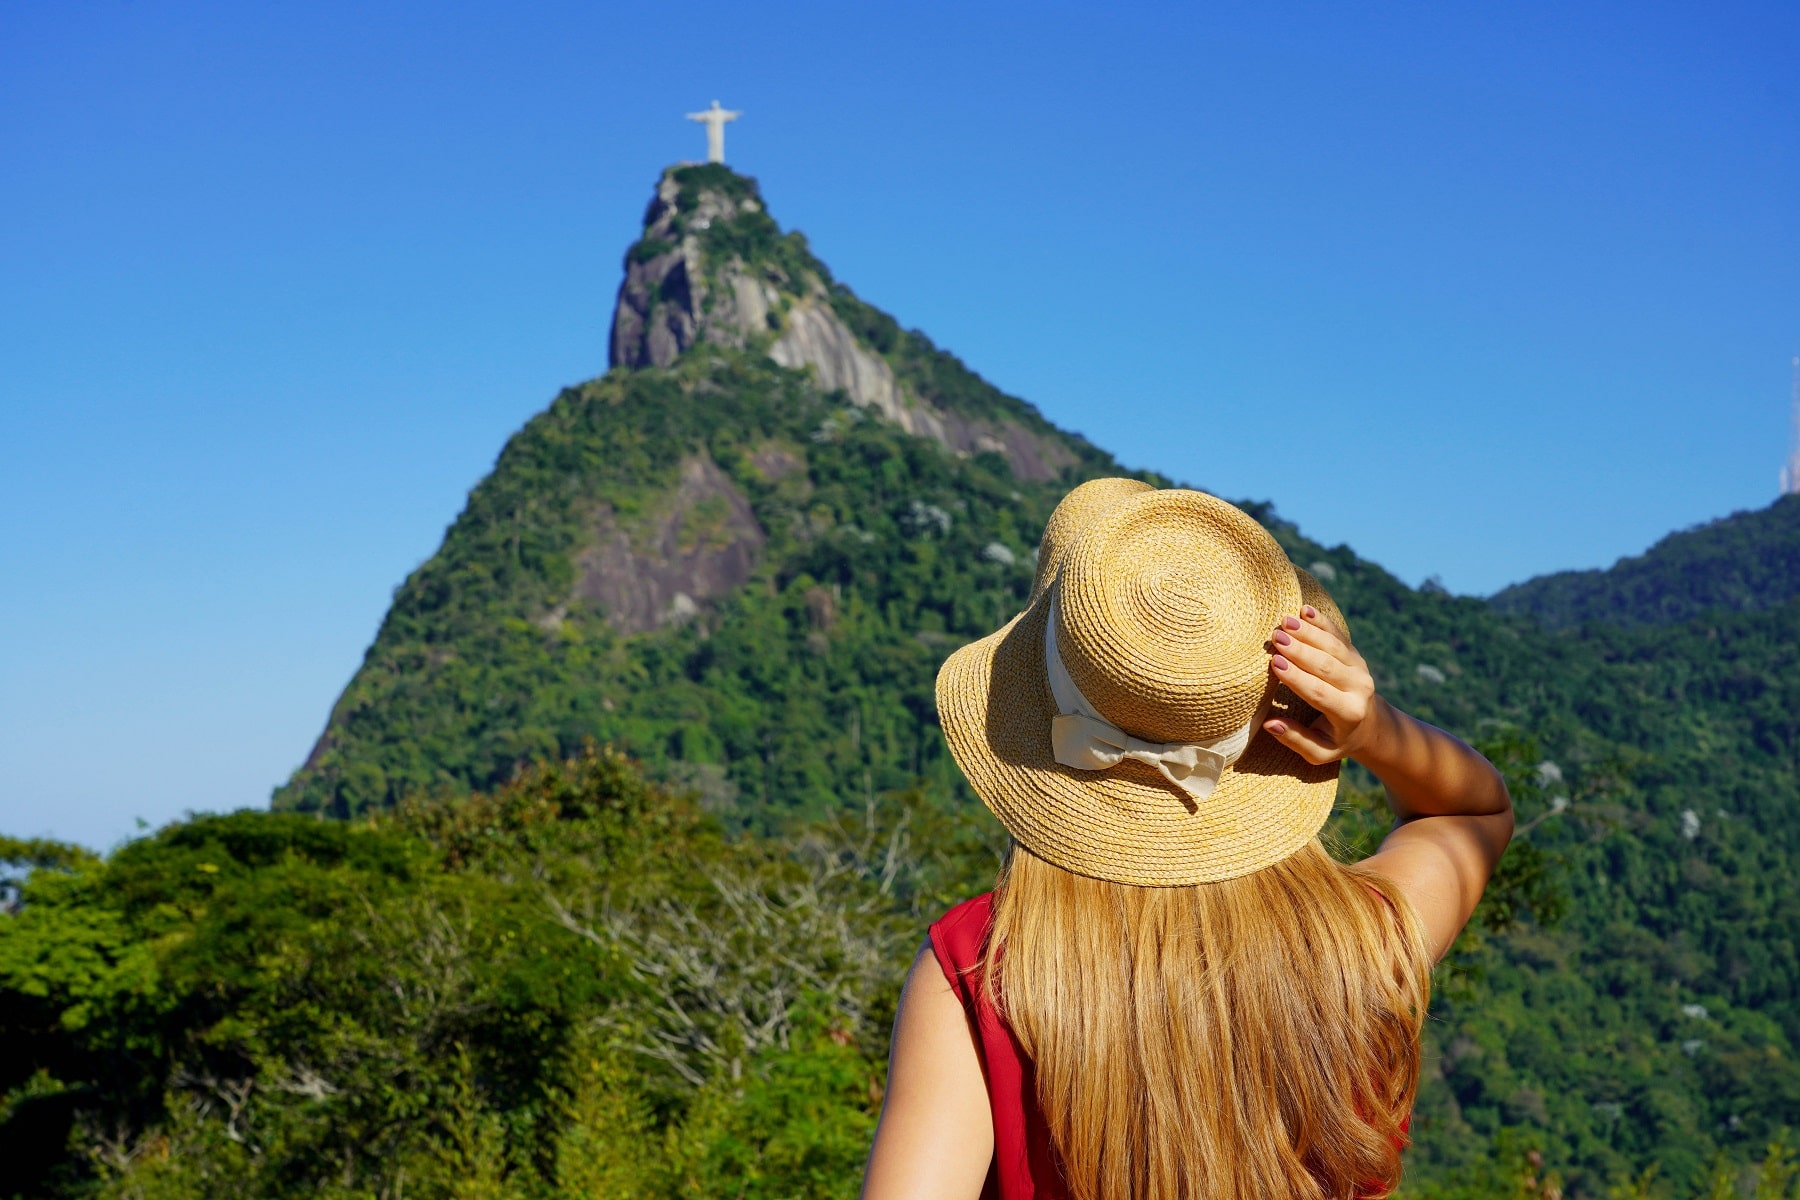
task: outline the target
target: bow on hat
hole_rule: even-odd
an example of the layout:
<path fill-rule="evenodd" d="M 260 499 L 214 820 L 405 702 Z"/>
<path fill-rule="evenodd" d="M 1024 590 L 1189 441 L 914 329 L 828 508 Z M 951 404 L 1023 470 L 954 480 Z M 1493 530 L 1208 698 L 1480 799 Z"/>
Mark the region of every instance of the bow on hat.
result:
<path fill-rule="evenodd" d="M 1045 657 L 1048 679 L 1059 712 L 1050 725 L 1055 762 L 1085 772 L 1105 770 L 1128 758 L 1150 765 L 1186 796 L 1189 809 L 1212 793 L 1226 768 L 1233 764 L 1248 746 L 1256 720 L 1213 741 L 1200 743 L 1149 743 L 1125 733 L 1100 714 L 1072 680 L 1057 647 L 1058 603 L 1054 594 L 1050 598 L 1045 637 Z"/>

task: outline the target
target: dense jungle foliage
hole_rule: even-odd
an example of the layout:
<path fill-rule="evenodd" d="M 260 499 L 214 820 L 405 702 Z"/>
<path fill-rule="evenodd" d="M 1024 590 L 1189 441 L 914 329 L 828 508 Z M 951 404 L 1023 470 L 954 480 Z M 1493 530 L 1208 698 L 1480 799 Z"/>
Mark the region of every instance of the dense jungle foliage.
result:
<path fill-rule="evenodd" d="M 935 723 L 931 684 L 943 656 L 1021 607 L 1044 519 L 1073 481 L 1124 469 L 1080 438 L 1057 434 L 1074 464 L 1057 479 L 1019 479 L 999 452 L 959 456 L 870 415 L 761 353 L 701 343 L 668 369 L 617 372 L 566 391 L 510 441 L 433 558 L 407 579 L 309 763 L 276 795 L 276 812 L 193 818 L 98 858 L 65 846 L 0 843 L 14 870 L 0 917 L 0 1196 L 819 1196 L 851 1194 L 879 1099 L 894 991 L 927 922 L 992 881 L 999 833 L 954 771 Z M 1800 736 L 1800 613 L 1774 602 L 1800 587 L 1800 501 L 1679 534 L 1612 571 L 1530 582 L 1500 605 L 1407 586 L 1348 549 L 1315 545 L 1266 505 L 1245 505 L 1334 592 L 1389 698 L 1485 747 L 1507 769 L 1523 822 L 1480 921 L 1439 975 L 1405 1194 L 1443 1198 L 1794 1195 L 1786 1129 L 1800 1122 L 1800 894 L 1794 887 Z M 623 634 L 575 586 L 604 521 L 639 541 L 671 513 L 692 461 L 707 459 L 741 496 L 764 537 L 747 583 L 655 631 Z M 761 211 L 708 231 L 708 250 L 782 277 L 813 270 L 841 319 L 941 411 L 1042 420 L 850 293 Z M 1347 855 L 1367 852 L 1382 827 L 1376 791 L 1353 769 L 1331 834 Z M 680 514 L 680 546 L 712 545 L 730 516 L 716 496 Z"/>
<path fill-rule="evenodd" d="M 773 838 L 730 834 L 692 797 L 657 789 L 617 752 L 590 749 L 570 763 L 533 766 L 496 794 L 413 802 L 351 822 L 264 811 L 190 818 L 101 858 L 65 846 L 0 841 L 0 860 L 12 866 L 0 939 L 0 1195 L 161 1199 L 196 1197 L 820 1197 L 853 1195 L 882 1093 L 886 1036 L 900 980 L 927 921 L 991 881 L 1001 844 L 993 823 L 970 808 L 937 806 L 917 791 L 886 795 Z M 1738 1010 L 1672 1017 L 1567 976 L 1571 946 L 1547 928 L 1571 903 L 1557 854 L 1529 837 L 1507 861 L 1473 928 L 1439 976 L 1432 1049 L 1403 1195 L 1460 1198 L 1572 1195 L 1791 1196 L 1794 1160 L 1768 1114 L 1785 1102 L 1765 1079 L 1736 1141 L 1683 1141 L 1683 1082 L 1659 1077 L 1703 1052 L 1656 1045 L 1669 1024 L 1716 1022 L 1713 1079 L 1779 1069 L 1786 1038 Z M 1580 1165 L 1554 1084 L 1569 1077 L 1622 1097 L 1602 1128 L 1604 1167 Z M 1556 806 L 1533 746 L 1508 736 L 1486 743 L 1537 829 Z M 1368 851 L 1385 825 L 1378 793 L 1349 785 L 1327 836 L 1348 857 Z M 1616 1148 L 1617 1134 L 1648 1116 L 1670 1123 L 1649 1129 L 1651 1173 Z M 1568 1032 L 1591 1043 L 1574 1063 L 1554 1062 Z M 1667 1150 L 1707 1151 L 1693 1171 Z"/>

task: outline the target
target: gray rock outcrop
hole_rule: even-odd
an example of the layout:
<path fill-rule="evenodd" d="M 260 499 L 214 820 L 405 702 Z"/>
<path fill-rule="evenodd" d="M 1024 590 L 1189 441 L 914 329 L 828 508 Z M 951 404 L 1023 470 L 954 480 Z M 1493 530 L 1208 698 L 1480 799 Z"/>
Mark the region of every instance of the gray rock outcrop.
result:
<path fill-rule="evenodd" d="M 856 405 L 872 409 L 914 434 L 942 439 L 941 429 L 929 411 L 917 403 L 909 403 L 889 363 L 861 343 L 829 307 L 812 297 L 793 305 L 781 332 L 768 353 L 780 365 L 796 369 L 811 369 L 822 389 L 843 391 Z"/>
<path fill-rule="evenodd" d="M 702 342 L 738 348 L 761 345 L 777 365 L 810 372 L 823 390 L 841 392 L 850 403 L 880 415 L 913 435 L 930 438 L 956 454 L 997 453 L 1007 459 L 1015 475 L 1025 479 L 1051 478 L 1076 460 L 1065 445 L 1010 418 L 982 419 L 942 409 L 913 393 L 884 356 L 857 337 L 834 310 L 824 282 L 811 272 L 792 279 L 779 270 L 752 270 L 739 259 L 708 262 L 704 235 L 715 225 L 761 211 L 759 201 L 748 195 L 732 196 L 712 188 L 700 188 L 684 212 L 681 186 L 673 169 L 664 173 L 647 213 L 643 238 L 628 254 L 610 336 L 609 365 L 633 369 L 670 366 L 682 353 Z"/>
<path fill-rule="evenodd" d="M 598 603 L 608 622 L 622 633 L 640 633 L 687 621 L 701 613 L 701 601 L 730 593 L 749 579 L 767 539 L 745 496 L 711 458 L 701 454 L 683 460 L 675 486 L 637 518 L 623 523 L 610 508 L 598 512 L 590 545 L 578 558 L 574 598 Z"/>

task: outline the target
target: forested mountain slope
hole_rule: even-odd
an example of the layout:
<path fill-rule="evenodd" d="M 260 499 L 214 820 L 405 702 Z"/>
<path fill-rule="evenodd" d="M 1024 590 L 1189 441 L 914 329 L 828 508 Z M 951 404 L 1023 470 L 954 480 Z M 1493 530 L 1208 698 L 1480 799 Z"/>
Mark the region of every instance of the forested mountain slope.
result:
<path fill-rule="evenodd" d="M 1529 614 L 1550 628 L 1560 629 L 1591 621 L 1635 625 L 1675 623 L 1709 611 L 1754 612 L 1791 604 L 1800 592 L 1800 496 L 1789 495 L 1758 511 L 1743 512 L 1665 537 L 1640 556 L 1622 558 L 1609 569 L 1564 572 L 1538 577 L 1502 590 L 1491 601 L 1499 611 Z"/>
<path fill-rule="evenodd" d="M 0 1187 L 64 1196 L 821 1196 L 850 1194 L 883 1080 L 884 1035 L 899 977 L 926 921 L 991 880 L 998 830 L 953 770 L 935 722 L 931 683 L 944 656 L 1021 607 L 1044 520 L 1069 485 L 1124 468 L 856 297 L 766 212 L 753 183 L 716 166 L 666 172 L 625 265 L 607 375 L 567 390 L 511 439 L 434 556 L 407 579 L 313 752 L 266 812 L 193 820 L 132 844 L 103 862 L 65 848 L 0 843 L 0 859 L 31 867 L 0 916 Z M 1408 710 L 1477 741 L 1507 768 L 1523 823 L 1481 921 L 1440 974 L 1405 1194 L 1437 1197 L 1604 1196 L 1655 1166 L 1657 1195 L 1723 1195 L 1800 1118 L 1800 833 L 1800 613 L 1772 596 L 1800 554 L 1792 500 L 1675 537 L 1571 591 L 1536 580 L 1489 602 L 1409 587 L 1347 548 L 1315 545 L 1263 503 L 1245 506 L 1335 592 L 1384 692 Z M 1355 854 L 1380 834 L 1378 797 L 1353 770 L 1331 836 Z"/>

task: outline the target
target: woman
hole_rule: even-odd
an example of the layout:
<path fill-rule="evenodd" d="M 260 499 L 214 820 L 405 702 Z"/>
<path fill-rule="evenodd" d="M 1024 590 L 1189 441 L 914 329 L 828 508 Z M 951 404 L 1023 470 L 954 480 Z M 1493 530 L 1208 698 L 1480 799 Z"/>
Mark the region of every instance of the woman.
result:
<path fill-rule="evenodd" d="M 864 1200 L 1273 1198 L 1382 1196 L 1396 1183 L 1415 1087 L 1430 971 L 1469 917 L 1513 829 L 1510 798 L 1495 768 L 1461 741 L 1398 712 L 1380 698 L 1332 600 L 1249 516 L 1212 496 L 1102 479 L 1075 489 L 1051 515 L 1029 606 L 1002 630 L 951 655 L 937 680 L 940 717 L 955 761 L 1013 839 L 995 891 L 960 905 L 935 924 L 909 975 L 896 1022 L 886 1097 L 865 1179 Z M 1385 784 L 1397 820 L 1378 852 L 1356 866 L 1335 863 L 1319 844 L 1343 758 L 1359 761 Z"/>

